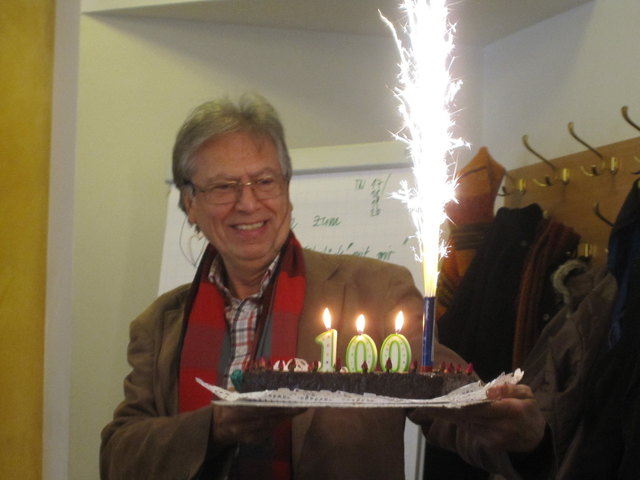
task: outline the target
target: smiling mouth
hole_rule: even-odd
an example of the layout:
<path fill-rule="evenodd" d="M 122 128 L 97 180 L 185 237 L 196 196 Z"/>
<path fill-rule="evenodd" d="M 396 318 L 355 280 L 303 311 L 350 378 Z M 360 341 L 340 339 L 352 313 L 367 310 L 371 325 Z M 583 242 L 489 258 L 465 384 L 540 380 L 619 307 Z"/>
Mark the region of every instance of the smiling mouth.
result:
<path fill-rule="evenodd" d="M 234 226 L 234 228 L 239 230 L 246 231 L 255 230 L 260 228 L 265 225 L 266 221 L 260 221 L 262 222 L 258 222 L 249 224 L 239 224 Z"/>

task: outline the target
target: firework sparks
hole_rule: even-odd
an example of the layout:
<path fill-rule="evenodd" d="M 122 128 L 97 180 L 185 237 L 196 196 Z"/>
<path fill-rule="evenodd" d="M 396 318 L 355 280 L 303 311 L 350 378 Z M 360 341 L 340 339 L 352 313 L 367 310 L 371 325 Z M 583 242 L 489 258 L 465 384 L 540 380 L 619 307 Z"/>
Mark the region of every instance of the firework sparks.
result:
<path fill-rule="evenodd" d="M 451 80 L 449 68 L 452 62 L 453 42 L 453 28 L 448 19 L 449 12 L 445 0 L 405 0 L 401 7 L 408 20 L 402 31 L 402 37 L 407 39 L 404 43 L 392 23 L 382 17 L 392 32 L 400 57 L 399 85 L 394 91 L 404 123 L 402 130 L 395 136 L 405 143 L 412 161 L 416 187 L 410 188 L 405 181 L 393 196 L 406 204 L 416 228 L 418 247 L 416 252 L 417 260 L 422 263 L 425 301 L 425 336 L 423 348 L 423 365 L 430 365 L 432 354 L 434 307 L 440 259 L 445 253 L 441 227 L 446 218 L 444 205 L 454 198 L 453 167 L 452 151 L 466 144 L 462 139 L 453 137 L 452 131 L 454 124 L 451 113 L 454 98 L 462 82 Z"/>

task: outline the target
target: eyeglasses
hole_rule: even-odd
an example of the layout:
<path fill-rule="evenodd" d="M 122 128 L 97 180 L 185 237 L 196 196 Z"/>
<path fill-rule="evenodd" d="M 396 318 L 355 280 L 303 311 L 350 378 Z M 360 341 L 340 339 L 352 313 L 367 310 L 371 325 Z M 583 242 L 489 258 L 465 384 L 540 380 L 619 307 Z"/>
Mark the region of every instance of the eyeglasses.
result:
<path fill-rule="evenodd" d="M 197 186 L 191 182 L 188 183 L 193 187 L 194 195 L 198 193 L 202 195 L 203 200 L 208 204 L 215 205 L 220 205 L 234 203 L 240 198 L 243 187 L 251 187 L 253 193 L 258 200 L 265 200 L 277 197 L 283 193 L 285 182 L 283 176 L 265 176 L 246 182 L 233 181 L 216 183 L 206 188 L 202 188 Z"/>

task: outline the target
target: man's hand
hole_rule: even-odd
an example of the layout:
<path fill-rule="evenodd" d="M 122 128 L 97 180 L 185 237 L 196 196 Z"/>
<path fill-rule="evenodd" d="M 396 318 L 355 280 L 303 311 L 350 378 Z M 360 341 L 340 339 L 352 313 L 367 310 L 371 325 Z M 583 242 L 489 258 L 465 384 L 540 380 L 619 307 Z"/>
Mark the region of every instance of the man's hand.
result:
<path fill-rule="evenodd" d="M 215 445 L 226 445 L 236 443 L 246 443 L 255 444 L 262 443 L 271 437 L 275 428 L 284 420 L 298 415 L 306 410 L 302 408 L 277 408 L 255 407 L 233 407 L 213 405 L 213 413 L 212 438 Z"/>
<path fill-rule="evenodd" d="M 510 452 L 529 452 L 534 450 L 544 437 L 546 422 L 538 406 L 532 391 L 527 385 L 510 385 L 507 384 L 490 388 L 487 392 L 487 397 L 492 402 L 456 409 L 416 409 L 409 414 L 409 418 L 417 424 L 424 424 L 429 423 L 435 418 L 442 418 L 457 424 L 458 428 L 465 429 L 483 445 L 489 448 L 501 449 Z"/>

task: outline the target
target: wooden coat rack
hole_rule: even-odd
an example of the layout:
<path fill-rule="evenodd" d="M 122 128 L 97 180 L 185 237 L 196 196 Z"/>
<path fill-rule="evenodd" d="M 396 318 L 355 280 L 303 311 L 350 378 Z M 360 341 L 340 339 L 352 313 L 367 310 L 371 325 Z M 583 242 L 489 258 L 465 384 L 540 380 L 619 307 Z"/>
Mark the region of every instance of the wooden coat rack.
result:
<path fill-rule="evenodd" d="M 526 148 L 539 158 L 542 162 L 508 171 L 501 194 L 504 198 L 504 206 L 511 208 L 519 208 L 535 203 L 539 204 L 549 217 L 573 228 L 582 237 L 578 255 L 589 257 L 593 263 L 601 264 L 606 261 L 608 241 L 611 227 L 632 185 L 640 189 L 640 137 L 634 138 L 595 148 L 590 146 L 576 135 L 571 122 L 568 127 L 572 136 L 588 148 L 584 151 L 548 160 L 531 148 L 526 135 L 522 139 Z M 628 117 L 626 107 L 622 107 L 622 114 L 631 125 L 640 130 Z"/>

